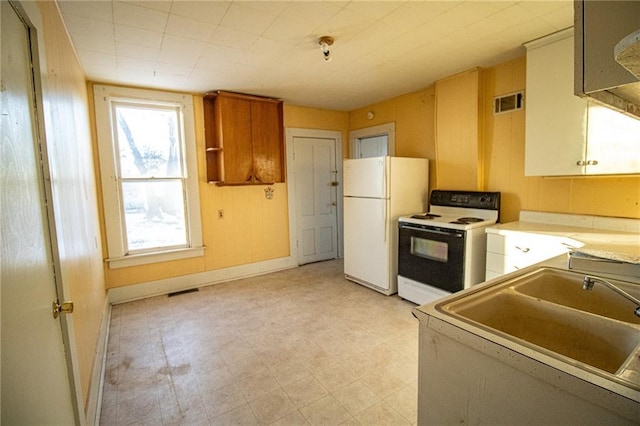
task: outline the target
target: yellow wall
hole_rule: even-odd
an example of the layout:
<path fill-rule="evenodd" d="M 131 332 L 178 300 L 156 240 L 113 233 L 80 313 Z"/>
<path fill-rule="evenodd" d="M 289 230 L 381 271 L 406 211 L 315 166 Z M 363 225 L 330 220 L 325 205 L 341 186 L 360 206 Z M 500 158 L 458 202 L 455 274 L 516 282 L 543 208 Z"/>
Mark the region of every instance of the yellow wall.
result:
<path fill-rule="evenodd" d="M 80 387 L 86 409 L 93 364 L 103 360 L 95 358 L 106 298 L 102 257 L 100 249 L 101 234 L 98 219 L 96 188 L 92 158 L 92 147 L 89 121 L 88 100 L 84 74 L 77 61 L 55 2 L 38 2 L 43 24 L 43 33 L 39 34 L 39 40 L 45 44 L 46 67 L 42 66 L 45 129 L 52 177 L 53 199 L 62 277 L 67 297 L 74 301 L 73 328 L 78 357 L 77 365 L 80 376 Z"/>
<path fill-rule="evenodd" d="M 524 177 L 525 110 L 494 116 L 492 112 L 492 97 L 525 89 L 526 75 L 526 58 L 521 58 L 487 69 L 484 75 L 484 86 L 485 96 L 484 107 L 485 126 L 484 133 L 486 190 L 502 191 L 502 201 L 501 222 L 517 221 L 520 210 L 525 210 L 633 218 L 640 218 L 640 176 L 562 177 Z"/>
<path fill-rule="evenodd" d="M 285 104 L 284 107 L 284 123 L 285 127 L 338 131 L 342 132 L 343 148 L 343 157 L 347 158 L 348 148 L 349 114 L 345 112 L 326 110 L 314 108 L 303 107 Z"/>
<path fill-rule="evenodd" d="M 550 178 L 524 176 L 525 110 L 493 117 L 492 107 L 493 97 L 525 89 L 526 77 L 526 58 L 521 58 L 484 70 L 482 75 L 483 95 L 483 153 L 481 158 L 483 173 L 481 189 L 502 192 L 501 222 L 517 221 L 520 210 L 635 218 L 640 218 L 640 176 L 605 176 Z M 435 159 L 435 85 L 423 90 L 360 108 L 349 113 L 349 131 L 390 122 L 396 122 L 396 155 Z M 432 160 L 430 189 L 438 188 Z M 375 113 L 374 120 L 368 120 L 365 115 L 369 110 Z"/>
<path fill-rule="evenodd" d="M 434 130 L 435 110 L 435 86 L 430 86 L 424 89 L 388 100 L 357 109 L 349 113 L 349 127 L 350 131 L 392 122 L 395 122 L 395 155 L 402 157 L 413 157 L 435 159 L 435 134 Z M 431 160 L 430 165 L 430 173 L 431 183 L 435 182 L 435 164 Z M 366 117 L 369 111 L 374 112 L 374 118 L 370 120 Z M 345 145 L 348 145 L 348 139 L 345 139 Z"/>
<path fill-rule="evenodd" d="M 472 190 L 481 190 L 483 186 L 483 162 L 479 160 L 483 153 L 482 136 L 482 69 L 475 68 L 436 82 L 436 117 L 435 121 L 436 159 L 436 177 L 435 186 L 441 189 Z"/>
<path fill-rule="evenodd" d="M 287 191 L 287 183 L 278 183 L 272 186 L 274 193 L 273 199 L 269 200 L 265 197 L 266 186 L 238 186 L 220 187 L 206 183 L 205 170 L 205 147 L 202 96 L 194 96 L 194 103 L 203 239 L 206 248 L 204 257 L 193 258 L 117 269 L 106 269 L 107 288 L 112 288 L 219 269 L 289 256 L 289 225 Z M 348 113 L 285 105 L 284 110 L 284 127 L 308 128 L 341 131 L 346 136 L 348 125 Z M 224 210 L 224 219 L 218 219 L 218 210 Z M 106 244 L 102 245 L 106 254 Z"/>
<path fill-rule="evenodd" d="M 484 94 L 484 122 L 483 126 L 484 152 L 482 157 L 484 172 L 483 189 L 503 192 L 502 222 L 517 220 L 520 209 L 640 218 L 640 177 L 628 177 L 524 178 L 524 111 L 493 117 L 491 109 L 493 96 L 523 89 L 525 84 L 525 59 L 522 58 L 484 70 L 482 81 Z M 195 95 L 196 130 L 204 243 L 207 247 L 204 257 L 119 269 L 107 269 L 107 287 L 111 288 L 289 256 L 287 188 L 286 183 L 274 184 L 275 196 L 273 200 L 266 200 L 263 186 L 229 187 L 218 187 L 206 183 L 204 175 L 204 133 L 202 119 L 202 98 Z M 341 131 L 343 136 L 343 157 L 348 157 L 348 131 L 391 122 L 396 124 L 396 156 L 431 158 L 431 188 L 438 188 L 435 179 L 435 86 L 357 109 L 348 113 L 289 105 L 284 106 L 284 126 Z M 224 210 L 224 219 L 217 219 L 217 211 Z M 366 116 L 369 110 L 375 113 L 371 121 Z"/>

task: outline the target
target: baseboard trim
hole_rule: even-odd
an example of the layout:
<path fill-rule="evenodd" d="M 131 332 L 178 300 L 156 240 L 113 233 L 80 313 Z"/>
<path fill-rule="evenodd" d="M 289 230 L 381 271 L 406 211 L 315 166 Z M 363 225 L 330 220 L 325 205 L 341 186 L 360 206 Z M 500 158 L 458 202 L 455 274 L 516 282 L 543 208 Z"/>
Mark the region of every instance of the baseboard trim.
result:
<path fill-rule="evenodd" d="M 100 331 L 98 338 L 93 367 L 91 376 L 89 392 L 87 403 L 85 424 L 90 425 L 98 426 L 100 422 L 100 417 L 102 397 L 102 393 L 106 364 L 107 349 L 110 320 L 111 305 L 106 297 L 104 305 L 103 314 Z"/>
<path fill-rule="evenodd" d="M 108 290 L 108 299 L 111 304 L 117 304 L 196 287 L 217 284 L 237 279 L 245 278 L 297 267 L 297 260 L 290 256 L 281 258 L 215 270 L 183 276 L 114 288 Z"/>

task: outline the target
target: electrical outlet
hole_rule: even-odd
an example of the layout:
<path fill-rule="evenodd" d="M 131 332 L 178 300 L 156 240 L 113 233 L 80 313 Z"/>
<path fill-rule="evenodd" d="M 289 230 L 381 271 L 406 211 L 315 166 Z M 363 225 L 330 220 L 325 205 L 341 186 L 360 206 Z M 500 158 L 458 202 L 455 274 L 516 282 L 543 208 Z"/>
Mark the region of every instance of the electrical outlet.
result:
<path fill-rule="evenodd" d="M 218 219 L 224 219 L 224 210 L 220 209 L 219 211 L 218 209 Z"/>

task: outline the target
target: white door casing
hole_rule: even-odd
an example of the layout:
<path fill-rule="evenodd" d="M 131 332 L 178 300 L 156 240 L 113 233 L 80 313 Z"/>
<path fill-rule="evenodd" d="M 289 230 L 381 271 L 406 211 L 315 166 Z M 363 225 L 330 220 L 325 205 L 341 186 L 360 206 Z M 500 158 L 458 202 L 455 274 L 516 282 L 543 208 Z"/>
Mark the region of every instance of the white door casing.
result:
<path fill-rule="evenodd" d="M 341 255 L 342 228 L 341 223 L 342 202 L 341 185 L 342 176 L 341 159 L 341 136 L 339 132 L 287 128 L 287 139 L 288 184 L 291 238 L 291 256 L 296 258 L 298 265 L 337 258 Z"/>
<path fill-rule="evenodd" d="M 58 298 L 60 284 L 56 279 L 59 262 L 54 244 L 55 228 L 51 208 L 51 193 L 47 165 L 46 148 L 42 138 L 42 104 L 37 85 L 39 80 L 38 58 L 32 55 L 31 46 L 37 43 L 35 31 L 25 23 L 21 7 L 17 13 L 8 2 L 1 2 L 2 106 L 0 186 L 1 247 L 0 274 L 1 328 L 1 424 L 73 424 L 79 422 L 74 386 L 68 370 L 69 361 L 63 340 L 68 338 L 60 320 L 52 317 L 52 302 Z"/>

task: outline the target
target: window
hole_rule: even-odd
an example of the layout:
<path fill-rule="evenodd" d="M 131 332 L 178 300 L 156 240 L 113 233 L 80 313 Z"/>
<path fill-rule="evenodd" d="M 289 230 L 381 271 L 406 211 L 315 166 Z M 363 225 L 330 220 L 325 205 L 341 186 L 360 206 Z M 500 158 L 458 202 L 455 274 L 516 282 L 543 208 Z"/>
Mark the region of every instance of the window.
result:
<path fill-rule="evenodd" d="M 388 154 L 388 134 L 378 135 L 374 136 L 357 138 L 356 141 L 357 146 L 356 150 L 357 154 L 357 158 L 363 158 L 387 156 Z"/>
<path fill-rule="evenodd" d="M 94 87 L 98 136 L 109 262 L 111 268 L 203 255 L 199 205 L 192 97 L 188 95 L 98 85 Z"/>
<path fill-rule="evenodd" d="M 362 158 L 386 156 L 395 156 L 395 122 L 385 124 L 357 130 L 350 132 L 350 158 Z"/>

